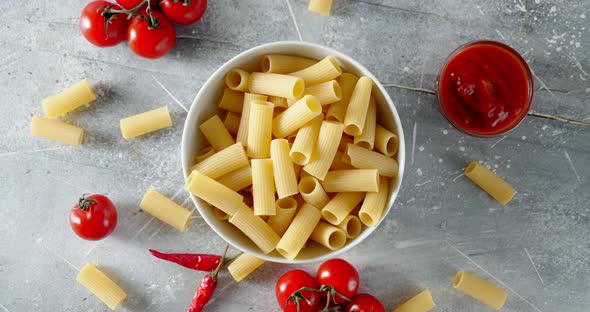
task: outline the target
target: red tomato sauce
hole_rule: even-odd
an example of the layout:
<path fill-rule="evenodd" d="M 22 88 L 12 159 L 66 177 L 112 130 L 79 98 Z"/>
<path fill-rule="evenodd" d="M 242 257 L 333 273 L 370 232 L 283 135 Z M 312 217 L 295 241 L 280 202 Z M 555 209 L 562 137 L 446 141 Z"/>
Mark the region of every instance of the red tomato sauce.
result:
<path fill-rule="evenodd" d="M 478 136 L 491 136 L 507 132 L 516 126 L 522 121 L 529 111 L 533 95 L 533 83 L 528 65 L 516 51 L 501 43 L 490 41 L 480 41 L 467 44 L 452 53 L 446 64 L 442 69 L 437 82 L 437 95 L 443 114 L 454 126 L 470 134 Z"/>

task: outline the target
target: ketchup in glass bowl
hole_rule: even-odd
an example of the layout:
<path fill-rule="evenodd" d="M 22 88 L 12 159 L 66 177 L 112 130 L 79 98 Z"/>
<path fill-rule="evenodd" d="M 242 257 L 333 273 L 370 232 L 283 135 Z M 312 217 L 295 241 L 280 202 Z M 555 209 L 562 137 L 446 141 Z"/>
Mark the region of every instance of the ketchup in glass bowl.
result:
<path fill-rule="evenodd" d="M 440 72 L 436 82 L 436 96 L 442 113 L 454 127 L 470 135 L 481 137 L 489 137 L 505 133 L 516 127 L 526 116 L 531 106 L 533 95 L 533 79 L 529 68 L 525 60 L 512 48 L 504 44 L 493 41 L 477 41 L 463 45 L 450 54 Z"/>

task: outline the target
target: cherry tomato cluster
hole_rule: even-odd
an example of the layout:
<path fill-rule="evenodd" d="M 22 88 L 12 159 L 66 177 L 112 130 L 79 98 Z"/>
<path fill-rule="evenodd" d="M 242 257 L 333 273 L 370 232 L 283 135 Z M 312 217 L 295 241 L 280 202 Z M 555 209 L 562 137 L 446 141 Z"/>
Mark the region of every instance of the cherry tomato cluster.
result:
<path fill-rule="evenodd" d="M 357 294 L 360 284 L 358 272 L 354 266 L 342 259 L 332 259 L 320 264 L 315 278 L 305 271 L 299 270 L 290 270 L 280 277 L 276 284 L 275 291 L 278 303 L 284 312 L 322 312 L 335 311 L 358 312 L 385 312 L 384 307 L 376 298 L 368 294 Z"/>
<path fill-rule="evenodd" d="M 207 0 L 119 0 L 115 3 L 102 0 L 96 0 L 87 4 L 82 11 L 80 19 L 80 29 L 85 38 L 91 43 L 100 47 L 107 47 L 116 45 L 126 40 L 130 48 L 138 55 L 148 58 L 157 58 L 166 54 L 174 47 L 176 40 L 176 33 L 173 23 L 187 25 L 197 22 L 203 15 L 207 7 Z"/>

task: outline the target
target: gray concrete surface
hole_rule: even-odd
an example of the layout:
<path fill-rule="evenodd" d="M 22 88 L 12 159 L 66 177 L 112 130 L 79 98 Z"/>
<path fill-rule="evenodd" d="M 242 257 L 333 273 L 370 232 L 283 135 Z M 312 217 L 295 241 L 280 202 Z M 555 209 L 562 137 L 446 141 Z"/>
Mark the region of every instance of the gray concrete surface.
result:
<path fill-rule="evenodd" d="M 145 190 L 151 185 L 187 207 L 194 207 L 181 187 L 180 140 L 185 114 L 201 85 L 218 66 L 241 51 L 260 44 L 280 40 L 303 40 L 323 44 L 347 53 L 369 68 L 383 82 L 431 88 L 444 56 L 463 42 L 484 38 L 505 41 L 523 54 L 537 76 L 533 111 L 590 121 L 590 2 L 585 0 L 461 0 L 413 1 L 391 0 L 335 1 L 332 18 L 314 15 L 306 11 L 307 0 L 211 0 L 205 18 L 195 26 L 178 27 L 178 43 L 170 55 L 156 61 L 137 58 L 125 45 L 103 50 L 87 44 L 78 31 L 78 15 L 85 1 L 0 1 L 0 87 L 2 99 L 0 158 L 0 311 L 108 311 L 106 307 L 75 281 L 77 270 L 90 261 L 114 276 L 130 296 L 119 311 L 184 311 L 201 279 L 201 274 L 155 260 L 147 254 L 148 247 L 169 251 L 222 252 L 225 243 L 197 216 L 184 234 L 164 226 L 139 210 L 138 204 Z M 529 116 L 517 130 L 495 139 L 476 139 L 459 134 L 440 116 L 432 95 L 390 87 L 389 91 L 401 115 L 408 142 L 408 162 L 401 193 L 386 221 L 363 243 L 343 256 L 361 269 L 362 291 L 374 293 L 389 310 L 421 289 L 430 288 L 438 305 L 435 311 L 491 311 L 451 288 L 452 275 L 460 268 L 481 275 L 508 290 L 508 300 L 503 311 L 590 311 L 590 127 Z M 31 116 L 41 113 L 41 99 L 86 77 L 97 86 L 100 100 L 67 116 L 66 120 L 84 127 L 88 133 L 82 148 L 72 148 L 28 136 Z M 266 264 L 240 285 L 224 273 L 208 311 L 277 311 L 273 286 L 279 275 L 295 266 Z M 79 194 L 86 192 L 109 194 L 121 213 L 118 227 L 112 236 L 98 243 L 79 240 L 68 227 L 67 213 Z M 471 160 L 483 160 L 520 191 L 514 200 L 503 208 L 460 174 Z M 119 134 L 118 119 L 165 104 L 171 109 L 174 127 L 127 142 Z M 301 266 L 312 272 L 318 263 Z"/>

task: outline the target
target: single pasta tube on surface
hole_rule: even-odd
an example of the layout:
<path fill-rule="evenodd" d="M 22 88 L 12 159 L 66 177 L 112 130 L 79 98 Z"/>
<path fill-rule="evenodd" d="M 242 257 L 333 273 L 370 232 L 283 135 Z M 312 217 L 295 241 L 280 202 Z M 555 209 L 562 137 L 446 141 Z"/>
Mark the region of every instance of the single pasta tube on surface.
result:
<path fill-rule="evenodd" d="M 250 73 L 249 92 L 252 93 L 263 94 L 291 99 L 297 99 L 302 96 L 305 88 L 305 84 L 303 79 L 294 76 L 270 73 Z"/>
<path fill-rule="evenodd" d="M 228 173 L 218 178 L 217 181 L 222 184 L 235 191 L 239 191 L 251 185 L 252 185 L 252 169 L 249 165 Z"/>
<path fill-rule="evenodd" d="M 359 169 L 377 169 L 380 175 L 388 177 L 393 177 L 397 176 L 398 170 L 398 163 L 394 158 L 386 156 L 380 153 L 372 151 L 357 145 L 349 144 L 344 154 L 349 158 L 352 166 Z"/>
<path fill-rule="evenodd" d="M 269 102 L 273 103 L 275 109 L 278 108 L 288 108 L 289 106 L 286 98 L 282 97 L 273 96 L 269 96 L 268 99 Z"/>
<path fill-rule="evenodd" d="M 270 157 L 270 145 L 272 137 L 273 119 L 273 104 L 265 101 L 260 101 L 256 100 L 251 102 L 251 108 L 248 128 L 247 151 L 248 156 L 252 158 L 266 158 Z"/>
<path fill-rule="evenodd" d="M 96 267 L 88 263 L 87 263 L 77 275 L 76 280 L 96 296 L 112 310 L 114 310 L 126 299 L 127 295 L 123 289 Z"/>
<path fill-rule="evenodd" d="M 243 253 L 228 265 L 228 271 L 235 281 L 239 282 L 245 278 L 253 272 L 259 267 L 267 261 L 255 257 L 249 254 Z"/>
<path fill-rule="evenodd" d="M 321 106 L 315 97 L 308 95 L 306 95 L 279 115 L 273 119 L 273 134 L 278 138 L 284 138 L 291 134 L 322 113 Z"/>
<path fill-rule="evenodd" d="M 472 274 L 461 271 L 456 274 L 453 283 L 453 287 L 458 290 L 491 307 L 499 311 L 503 306 L 507 298 L 507 292 L 497 287 L 493 284 Z"/>
<path fill-rule="evenodd" d="M 185 208 L 177 204 L 172 200 L 153 189 L 149 189 L 145 194 L 139 206 L 145 211 L 154 217 L 180 231 L 184 231 L 188 225 L 191 219 L 192 211 Z"/>
<path fill-rule="evenodd" d="M 383 154 L 387 156 L 393 156 L 397 153 L 399 146 L 399 140 L 397 135 L 386 129 L 380 125 L 377 125 L 375 132 L 375 148 Z"/>
<path fill-rule="evenodd" d="M 42 104 L 43 110 L 47 117 L 54 118 L 63 115 L 80 107 L 92 101 L 96 100 L 96 96 L 89 82 L 85 79 L 73 86 L 55 95 L 43 99 Z"/>
<path fill-rule="evenodd" d="M 241 115 L 230 111 L 228 111 L 224 119 L 223 123 L 226 128 L 228 131 L 232 136 L 236 136 L 238 132 L 240 123 Z"/>
<path fill-rule="evenodd" d="M 198 163 L 206 159 L 215 154 L 215 150 L 210 146 L 204 148 L 198 152 L 196 157 L 195 158 L 195 162 Z"/>
<path fill-rule="evenodd" d="M 313 150 L 319 135 L 319 131 L 322 124 L 323 119 L 323 115 L 321 113 L 299 129 L 296 136 L 295 140 L 290 150 L 289 154 L 294 163 L 300 166 L 304 166 L 308 163 L 312 156 Z"/>
<path fill-rule="evenodd" d="M 254 215 L 251 209 L 245 205 L 233 214 L 228 221 L 239 229 L 259 247 L 263 253 L 267 254 L 274 250 L 278 243 L 280 238 L 264 220 L 258 216 Z"/>
<path fill-rule="evenodd" d="M 300 193 L 304 200 L 316 208 L 321 209 L 331 200 L 324 190 L 320 183 L 315 177 L 311 176 L 301 177 L 299 184 L 299 189 Z"/>
<path fill-rule="evenodd" d="M 324 219 L 334 225 L 337 225 L 343 222 L 344 220 L 350 213 L 365 197 L 365 193 L 359 192 L 342 192 L 344 193 L 339 193 L 335 196 L 322 208 L 321 213 Z"/>
<path fill-rule="evenodd" d="M 342 99 L 342 91 L 340 86 L 336 80 L 331 80 L 326 82 L 311 86 L 305 88 L 304 94 L 314 96 L 322 106 L 325 106 L 338 101 Z"/>
<path fill-rule="evenodd" d="M 313 65 L 317 63 L 317 61 L 312 59 L 301 57 L 289 55 L 272 54 L 270 55 L 265 55 L 262 57 L 261 64 L 262 72 L 274 73 L 281 74 L 285 74 L 297 71 L 308 67 Z"/>
<path fill-rule="evenodd" d="M 295 259 L 309 238 L 321 218 L 321 214 L 318 209 L 306 203 L 303 205 L 294 218 L 292 222 L 280 240 L 276 248 L 281 255 L 291 260 Z"/>
<path fill-rule="evenodd" d="M 233 145 L 235 143 L 231 135 L 217 114 L 212 117 L 203 123 L 199 127 L 201 131 L 207 140 L 216 151 L 222 150 L 229 146 Z"/>
<path fill-rule="evenodd" d="M 382 218 L 384 212 L 386 208 L 387 199 L 389 194 L 389 178 L 384 177 L 380 177 L 379 182 L 379 188 L 378 192 L 368 192 L 358 214 L 360 219 L 366 226 L 373 227 L 377 225 Z"/>
<path fill-rule="evenodd" d="M 427 289 L 416 295 L 392 311 L 395 312 L 425 312 L 429 311 L 435 307 L 435 304 L 432 297 L 431 292 Z"/>
<path fill-rule="evenodd" d="M 270 159 L 252 159 L 251 163 L 252 169 L 252 192 L 254 204 L 254 214 L 258 216 L 267 216 L 276 214 L 275 195 L 275 183 L 273 175 L 273 161 Z"/>
<path fill-rule="evenodd" d="M 359 218 L 353 215 L 347 215 L 341 223 L 336 226 L 340 228 L 345 232 L 347 238 L 349 239 L 353 239 L 359 236 L 362 230 L 362 224 Z"/>
<path fill-rule="evenodd" d="M 367 149 L 371 151 L 374 147 L 376 134 L 376 104 L 375 99 L 371 95 L 369 105 L 364 127 L 361 134 L 354 137 L 354 144 Z"/>
<path fill-rule="evenodd" d="M 225 79 L 226 84 L 231 90 L 244 92 L 248 92 L 248 89 L 250 77 L 251 74 L 241 69 L 232 69 L 226 74 Z"/>
<path fill-rule="evenodd" d="M 249 162 L 243 147 L 240 143 L 236 143 L 210 156 L 194 166 L 192 169 L 208 176 L 213 179 L 216 179 L 228 173 L 249 165 Z"/>
<path fill-rule="evenodd" d="M 291 197 L 286 197 L 276 201 L 276 215 L 270 216 L 266 223 L 280 236 L 284 234 L 291 222 L 296 212 L 298 205 L 297 201 Z"/>
<path fill-rule="evenodd" d="M 125 118 L 120 120 L 120 127 L 123 138 L 128 139 L 132 138 L 172 126 L 172 121 L 167 106 L 163 106 L 163 107 Z"/>
<path fill-rule="evenodd" d="M 197 171 L 193 171 L 188 177 L 185 185 L 185 189 L 196 196 L 226 213 L 232 215 L 243 206 L 243 196 L 220 183 Z"/>
<path fill-rule="evenodd" d="M 345 129 L 345 133 L 355 136 L 360 135 L 364 127 L 364 124 L 366 120 L 366 116 L 368 112 L 370 99 L 373 83 L 370 78 L 363 76 L 358 80 L 351 96 L 344 120 Z"/>
<path fill-rule="evenodd" d="M 379 188 L 379 174 L 377 169 L 352 169 L 350 170 L 340 170 L 330 171 L 326 174 L 325 178 L 321 183 L 325 191 L 330 193 L 341 192 L 378 192 Z"/>
<path fill-rule="evenodd" d="M 307 87 L 324 82 L 332 80 L 338 77 L 342 74 L 342 71 L 336 60 L 333 56 L 328 56 L 313 65 L 295 72 L 290 73 L 289 75 L 302 78 L 305 83 L 305 87 Z"/>
<path fill-rule="evenodd" d="M 342 94 L 341 99 L 337 102 L 331 104 L 328 110 L 326 117 L 326 121 L 333 121 L 344 122 L 344 120 L 350 99 L 353 91 L 359 78 L 353 74 L 347 73 L 343 73 L 339 78 L 339 83 L 341 88 Z"/>
<path fill-rule="evenodd" d="M 47 139 L 74 146 L 78 146 L 82 144 L 83 140 L 84 132 L 82 128 L 57 120 L 33 116 L 31 124 L 30 133 L 33 136 Z"/>
<path fill-rule="evenodd" d="M 494 172 L 478 162 L 472 162 L 465 170 L 465 175 L 491 196 L 503 205 L 506 205 L 514 196 L 517 192 L 511 185 L 494 173 Z"/>
<path fill-rule="evenodd" d="M 223 211 L 219 209 L 214 207 L 213 209 L 213 213 L 215 217 L 219 220 L 224 221 L 229 219 L 230 215 L 227 214 Z"/>
<path fill-rule="evenodd" d="M 242 113 L 243 105 L 244 93 L 242 92 L 232 90 L 226 87 L 223 94 L 219 104 L 218 105 L 219 108 L 235 113 L 240 114 Z"/>
<path fill-rule="evenodd" d="M 293 163 L 289 155 L 290 146 L 287 140 L 283 139 L 275 139 L 271 141 L 271 148 L 272 170 L 274 177 L 274 182 L 276 186 L 276 190 L 279 199 L 287 197 L 299 193 L 298 184 Z"/>
<path fill-rule="evenodd" d="M 331 250 L 336 250 L 341 248 L 345 245 L 347 237 L 345 232 L 341 229 L 326 222 L 320 221 L 312 233 L 310 239 L 326 247 Z"/>
<path fill-rule="evenodd" d="M 333 160 L 338 148 L 339 141 L 342 135 L 344 126 L 340 123 L 324 121 L 323 120 L 319 133 L 312 155 L 311 159 L 308 164 L 303 167 L 304 170 L 313 176 L 321 180 L 324 180 Z"/>
<path fill-rule="evenodd" d="M 237 134 L 236 137 L 236 142 L 241 142 L 245 146 L 247 146 L 247 141 L 249 126 L 250 110 L 252 101 L 258 100 L 262 101 L 266 101 L 268 97 L 266 95 L 262 95 L 249 93 L 244 93 L 243 109 Z"/>
<path fill-rule="evenodd" d="M 332 4 L 332 0 L 310 0 L 309 3 L 308 10 L 315 13 L 326 16 L 329 16 L 330 14 Z"/>

